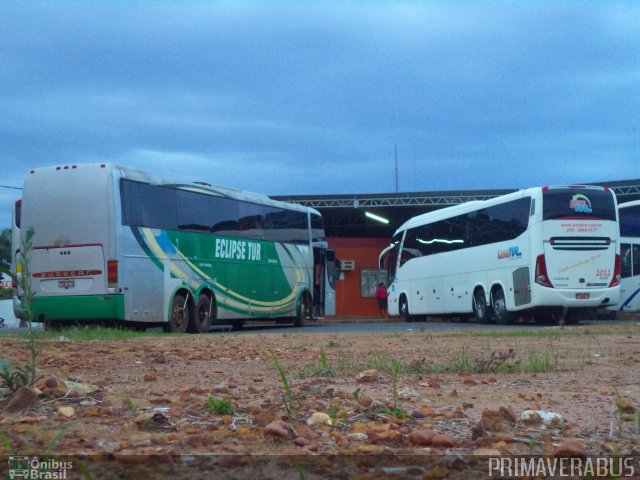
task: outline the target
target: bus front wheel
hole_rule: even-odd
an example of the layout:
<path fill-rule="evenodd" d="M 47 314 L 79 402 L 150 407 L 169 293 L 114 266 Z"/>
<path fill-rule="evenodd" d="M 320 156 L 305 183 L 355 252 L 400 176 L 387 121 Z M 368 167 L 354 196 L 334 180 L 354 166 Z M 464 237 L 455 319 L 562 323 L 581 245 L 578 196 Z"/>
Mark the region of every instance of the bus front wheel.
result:
<path fill-rule="evenodd" d="M 405 296 L 402 296 L 400 300 L 400 305 L 399 307 L 400 315 L 404 318 L 405 322 L 410 323 L 414 321 L 414 317 L 409 313 L 409 309 L 407 300 Z"/>
<path fill-rule="evenodd" d="M 300 300 L 300 304 L 299 308 L 298 313 L 294 321 L 294 327 L 300 327 L 304 326 L 307 321 L 311 319 L 311 304 L 307 295 L 303 295 Z"/>
<path fill-rule="evenodd" d="M 173 299 L 172 303 L 171 316 L 168 323 L 164 328 L 167 331 L 174 333 L 186 333 L 189 323 L 190 314 L 187 299 L 183 294 L 176 294 Z"/>
<path fill-rule="evenodd" d="M 212 322 L 216 315 L 216 308 L 214 299 L 202 293 L 198 298 L 195 315 L 190 317 L 188 327 L 188 331 L 192 333 L 207 333 L 209 330 Z"/>
<path fill-rule="evenodd" d="M 473 312 L 476 320 L 480 323 L 485 323 L 488 319 L 488 311 L 486 299 L 485 294 L 483 289 L 479 288 L 474 291 L 473 300 Z"/>

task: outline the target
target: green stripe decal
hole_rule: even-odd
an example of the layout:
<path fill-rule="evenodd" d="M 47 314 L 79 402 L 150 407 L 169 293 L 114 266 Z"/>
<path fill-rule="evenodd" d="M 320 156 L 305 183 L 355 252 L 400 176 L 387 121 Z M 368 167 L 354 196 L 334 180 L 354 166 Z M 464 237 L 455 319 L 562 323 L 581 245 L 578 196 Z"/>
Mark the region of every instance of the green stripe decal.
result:
<path fill-rule="evenodd" d="M 40 321 L 40 315 L 44 315 L 47 321 L 54 320 L 124 320 L 124 295 L 88 295 L 86 296 L 67 296 L 49 297 L 37 296 L 32 304 L 32 318 L 36 321 Z"/>

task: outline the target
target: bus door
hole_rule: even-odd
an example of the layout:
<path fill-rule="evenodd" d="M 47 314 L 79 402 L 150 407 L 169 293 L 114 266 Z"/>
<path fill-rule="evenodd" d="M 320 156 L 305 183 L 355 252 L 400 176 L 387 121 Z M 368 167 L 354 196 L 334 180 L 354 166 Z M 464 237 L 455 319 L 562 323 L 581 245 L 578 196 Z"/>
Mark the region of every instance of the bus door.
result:
<path fill-rule="evenodd" d="M 313 247 L 314 261 L 313 298 L 314 302 L 313 309 L 314 316 L 321 317 L 327 315 L 335 315 L 335 283 L 337 267 L 337 263 L 335 255 L 335 251 L 329 249 Z"/>
<path fill-rule="evenodd" d="M 623 312 L 634 312 L 640 310 L 640 244 L 634 243 L 621 243 L 621 275 L 622 277 L 620 291 L 620 303 L 613 309 Z"/>

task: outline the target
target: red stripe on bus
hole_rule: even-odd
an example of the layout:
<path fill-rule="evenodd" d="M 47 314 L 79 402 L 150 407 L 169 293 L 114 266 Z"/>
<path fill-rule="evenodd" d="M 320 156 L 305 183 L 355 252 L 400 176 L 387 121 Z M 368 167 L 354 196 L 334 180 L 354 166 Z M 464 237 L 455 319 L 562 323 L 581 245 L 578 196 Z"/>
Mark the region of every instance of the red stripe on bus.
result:
<path fill-rule="evenodd" d="M 104 245 L 96 243 L 92 243 L 94 244 L 79 244 L 60 246 L 39 246 L 33 247 L 34 250 L 41 249 L 60 249 L 69 248 L 88 247 L 97 246 L 101 247 Z"/>

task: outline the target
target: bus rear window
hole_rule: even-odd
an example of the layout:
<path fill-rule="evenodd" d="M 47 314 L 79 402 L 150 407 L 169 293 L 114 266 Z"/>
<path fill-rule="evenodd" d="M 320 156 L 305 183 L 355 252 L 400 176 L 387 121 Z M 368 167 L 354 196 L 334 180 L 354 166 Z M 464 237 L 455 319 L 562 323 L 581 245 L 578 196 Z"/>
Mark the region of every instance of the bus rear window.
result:
<path fill-rule="evenodd" d="M 554 188 L 543 191 L 543 220 L 564 219 L 570 218 L 577 219 L 595 219 L 616 221 L 616 209 L 613 195 L 610 191 L 595 189 L 574 189 L 568 188 L 552 189 Z"/>

